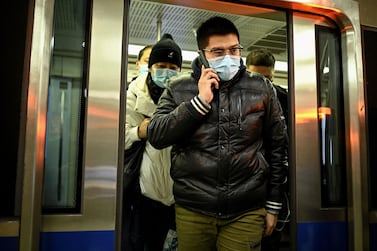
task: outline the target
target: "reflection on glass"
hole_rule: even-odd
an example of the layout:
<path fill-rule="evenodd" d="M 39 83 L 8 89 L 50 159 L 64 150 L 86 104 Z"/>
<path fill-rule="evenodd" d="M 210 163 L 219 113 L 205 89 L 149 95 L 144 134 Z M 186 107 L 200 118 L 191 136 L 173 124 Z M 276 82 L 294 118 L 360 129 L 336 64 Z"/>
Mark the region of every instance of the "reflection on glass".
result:
<path fill-rule="evenodd" d="M 365 68 L 366 80 L 368 84 L 366 85 L 367 105 L 368 129 L 367 133 L 368 137 L 368 169 L 369 193 L 370 209 L 377 210 L 377 155 L 375 154 L 377 151 L 377 144 L 376 140 L 377 136 L 377 132 L 375 128 L 377 127 L 377 105 L 376 92 L 377 94 L 376 70 L 375 63 L 377 52 L 376 44 L 377 44 L 377 29 L 370 29 L 366 27 L 363 27 L 363 33 L 364 47 L 363 49 L 365 61 Z"/>
<path fill-rule="evenodd" d="M 84 71 L 85 67 L 85 45 L 87 25 L 87 4 L 85 0 L 73 1 L 55 0 L 52 55 L 51 59 L 47 114 L 44 178 L 43 191 L 43 210 L 46 212 L 66 212 L 66 210 L 74 212 L 78 212 L 80 208 L 80 190 L 83 134 L 82 129 L 84 118 L 84 108 L 85 102 L 84 91 L 86 87 Z"/>
<path fill-rule="evenodd" d="M 346 188 L 346 170 L 344 156 L 344 117 L 341 78 L 340 50 L 339 35 L 336 31 L 329 28 L 321 27 L 316 27 L 317 54 L 318 76 L 319 107 L 318 109 L 319 127 L 321 147 L 321 195 L 322 207 L 342 207 L 346 206 L 346 199 L 345 194 Z"/>

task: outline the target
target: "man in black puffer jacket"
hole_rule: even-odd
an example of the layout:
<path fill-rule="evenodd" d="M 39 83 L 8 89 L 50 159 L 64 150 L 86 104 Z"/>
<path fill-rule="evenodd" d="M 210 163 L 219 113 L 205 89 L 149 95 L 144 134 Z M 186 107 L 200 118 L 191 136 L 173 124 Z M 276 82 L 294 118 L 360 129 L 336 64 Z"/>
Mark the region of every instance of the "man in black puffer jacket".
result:
<path fill-rule="evenodd" d="M 192 64 L 193 72 L 176 78 L 167 86 L 159 101 L 157 109 L 148 127 L 147 136 L 150 143 L 158 149 L 173 145 L 172 153 L 171 175 L 174 181 L 174 195 L 176 203 L 176 219 L 179 251 L 260 250 L 260 242 L 263 234 L 269 235 L 275 226 L 283 198 L 283 185 L 286 178 L 287 158 L 287 135 L 285 122 L 277 98 L 270 81 L 258 75 L 250 75 L 243 64 L 241 57 L 242 47 L 239 43 L 239 32 L 231 21 L 221 17 L 213 17 L 202 24 L 197 31 L 197 40 L 199 51 L 209 61 L 206 69 L 203 64 L 205 59 L 195 59 Z"/>

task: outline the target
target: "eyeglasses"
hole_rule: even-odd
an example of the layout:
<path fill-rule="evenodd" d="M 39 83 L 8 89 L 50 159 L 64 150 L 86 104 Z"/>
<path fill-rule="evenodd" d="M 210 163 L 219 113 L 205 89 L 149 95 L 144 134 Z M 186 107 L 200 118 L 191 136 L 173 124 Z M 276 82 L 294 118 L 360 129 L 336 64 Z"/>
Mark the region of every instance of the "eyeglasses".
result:
<path fill-rule="evenodd" d="M 243 48 L 243 46 L 239 45 L 228 49 L 217 48 L 213 49 L 201 49 L 204 51 L 211 53 L 216 56 L 224 56 L 228 53 L 226 52 L 229 51 L 229 55 L 239 55 L 239 54 Z"/>

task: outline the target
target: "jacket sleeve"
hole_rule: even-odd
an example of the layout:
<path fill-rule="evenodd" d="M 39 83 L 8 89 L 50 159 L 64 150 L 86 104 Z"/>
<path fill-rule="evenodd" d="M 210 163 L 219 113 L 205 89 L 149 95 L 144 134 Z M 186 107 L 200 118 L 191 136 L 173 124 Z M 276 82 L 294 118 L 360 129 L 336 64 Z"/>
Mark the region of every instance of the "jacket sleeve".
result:
<path fill-rule="evenodd" d="M 131 84 L 128 90 L 127 89 L 126 104 L 126 113 L 125 134 L 125 149 L 126 149 L 130 148 L 133 142 L 141 140 L 138 136 L 138 127 L 144 119 L 144 115 L 139 113 L 135 110 L 137 96 L 135 92 L 133 90 Z"/>
<path fill-rule="evenodd" d="M 202 100 L 199 96 L 195 96 L 190 100 L 178 100 L 171 85 L 168 85 L 160 99 L 156 110 L 148 127 L 148 140 L 155 148 L 160 149 L 170 146 L 189 136 L 203 122 L 201 122 L 210 111 L 211 107 Z"/>
<path fill-rule="evenodd" d="M 264 129 L 264 138 L 266 149 L 266 155 L 270 165 L 270 175 L 268 185 L 268 191 L 266 205 L 267 211 L 274 214 L 278 214 L 282 206 L 283 195 L 284 191 L 284 185 L 287 181 L 288 167 L 288 139 L 287 128 L 284 116 L 279 101 L 271 83 L 267 80 L 268 89 L 269 91 L 268 114 L 266 117 L 266 126 Z"/>

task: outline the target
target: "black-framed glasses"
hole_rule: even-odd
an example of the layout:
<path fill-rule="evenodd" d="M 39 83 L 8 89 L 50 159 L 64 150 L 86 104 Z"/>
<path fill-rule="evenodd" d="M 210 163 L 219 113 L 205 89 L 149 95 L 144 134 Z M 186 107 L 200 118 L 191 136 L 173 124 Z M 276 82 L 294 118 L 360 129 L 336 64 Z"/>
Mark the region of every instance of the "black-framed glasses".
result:
<path fill-rule="evenodd" d="M 225 56 L 226 54 L 233 55 L 239 55 L 243 48 L 243 46 L 241 45 L 237 45 L 237 46 L 227 49 L 220 48 L 208 49 L 201 49 L 204 51 L 211 53 L 216 56 Z M 226 52 L 230 51 L 229 52 L 229 53 Z"/>

